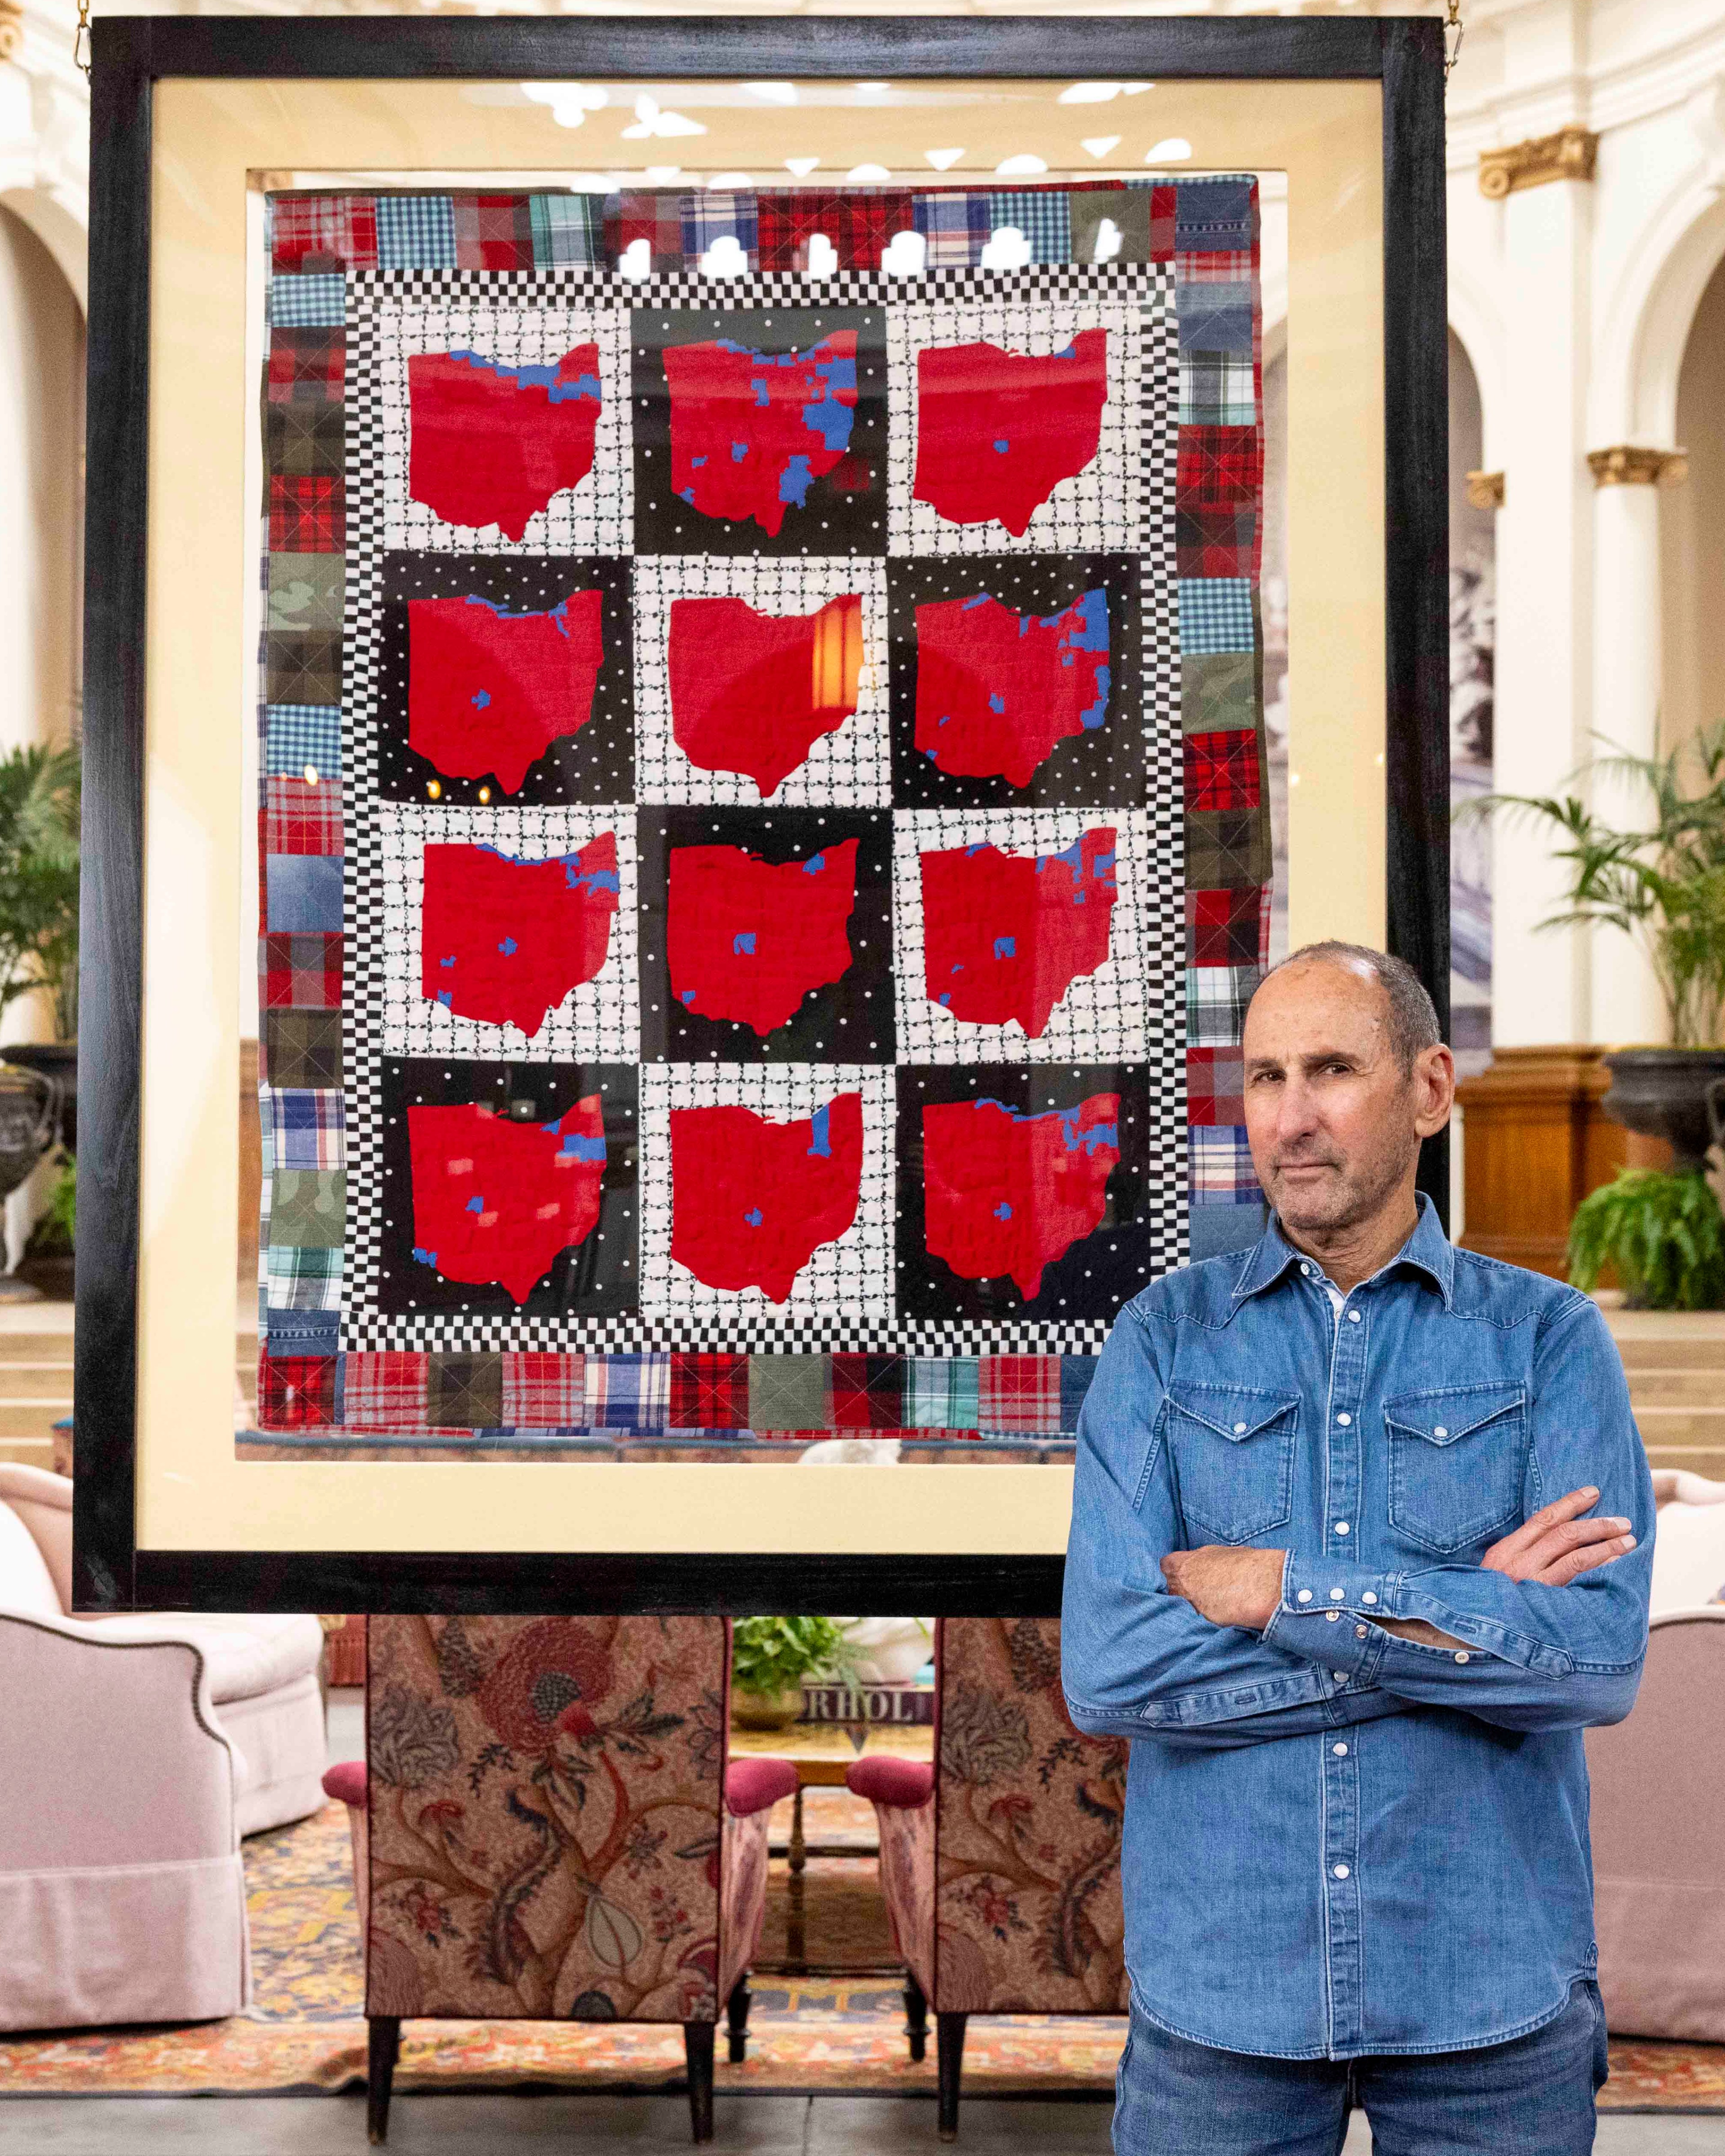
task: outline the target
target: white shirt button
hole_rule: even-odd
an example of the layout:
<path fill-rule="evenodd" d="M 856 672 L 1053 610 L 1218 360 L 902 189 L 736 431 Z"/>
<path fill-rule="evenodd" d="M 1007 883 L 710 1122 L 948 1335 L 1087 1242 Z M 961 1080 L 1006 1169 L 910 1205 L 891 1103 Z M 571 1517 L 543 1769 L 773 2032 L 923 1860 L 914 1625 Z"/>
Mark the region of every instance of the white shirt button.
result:
<path fill-rule="evenodd" d="M 1457 1664 L 1467 1664 L 1471 1659 L 1470 1654 L 1463 1650 L 1456 1653 L 1454 1659 Z"/>
<path fill-rule="evenodd" d="M 1334 1679 L 1338 1684 L 1345 1684 L 1348 1681 L 1348 1672 L 1341 1671 L 1336 1671 L 1332 1672 Z"/>
<path fill-rule="evenodd" d="M 1367 1590 L 1363 1594 L 1362 1599 L 1368 1605 L 1373 1605 L 1376 1604 L 1378 1599 L 1374 1591 Z"/>
<path fill-rule="evenodd" d="M 1242 1435 L 1245 1433 L 1248 1425 L 1243 1421 L 1236 1421 L 1232 1427 L 1235 1435 Z"/>
<path fill-rule="evenodd" d="M 1301 1264 L 1301 1270 L 1302 1276 L 1310 1278 L 1312 1275 L 1312 1269 L 1309 1264 Z"/>
<path fill-rule="evenodd" d="M 1344 1428 L 1351 1425 L 1352 1418 L 1350 1414 L 1345 1411 L 1337 1414 L 1336 1419 L 1338 1425 Z"/>
<path fill-rule="evenodd" d="M 1333 1876 L 1338 1880 L 1346 1880 L 1350 1875 L 1350 1867 L 1343 1862 L 1333 1866 Z"/>
<path fill-rule="evenodd" d="M 1443 1439 L 1447 1437 L 1449 1434 L 1446 1425 L 1435 1425 L 1433 1433 L 1434 1436 L 1438 1439 Z"/>
<path fill-rule="evenodd" d="M 1346 1757 L 1349 1747 L 1344 1743 L 1338 1742 L 1332 1746 L 1332 1752 L 1336 1757 Z"/>
<path fill-rule="evenodd" d="M 1357 1310 L 1350 1310 L 1348 1314 L 1349 1321 L 1358 1324 L 1361 1321 L 1361 1313 Z"/>
<path fill-rule="evenodd" d="M 1334 1531 L 1337 1535 L 1345 1536 L 1350 1532 L 1350 1523 L 1345 1520 L 1336 1522 Z"/>
<path fill-rule="evenodd" d="M 1338 1621 L 1342 1614 L 1340 1610 L 1332 1609 L 1326 1612 L 1327 1620 L 1332 1622 Z"/>
<path fill-rule="evenodd" d="M 1368 1628 L 1362 1625 L 1356 1627 L 1356 1637 L 1361 1640 L 1366 1639 L 1368 1635 Z"/>
<path fill-rule="evenodd" d="M 1344 1590 L 1339 1587 L 1330 1589 L 1330 1599 L 1333 1601 L 1340 1602 L 1345 1599 Z"/>
<path fill-rule="evenodd" d="M 1298 1591 L 1296 1599 L 1301 1604 L 1309 1603 L 1312 1599 L 1312 1591 L 1309 1589 L 1302 1589 Z"/>

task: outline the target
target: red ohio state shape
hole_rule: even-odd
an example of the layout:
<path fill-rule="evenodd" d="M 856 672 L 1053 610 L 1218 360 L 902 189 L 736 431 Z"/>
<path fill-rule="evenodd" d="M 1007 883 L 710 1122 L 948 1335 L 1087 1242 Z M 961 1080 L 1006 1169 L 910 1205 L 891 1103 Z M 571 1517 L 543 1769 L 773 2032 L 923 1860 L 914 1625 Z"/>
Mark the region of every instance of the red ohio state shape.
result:
<path fill-rule="evenodd" d="M 732 1292 L 756 1286 L 775 1303 L 787 1301 L 797 1276 L 819 1246 L 845 1234 L 856 1216 L 862 1162 L 861 1095 L 846 1091 L 807 1117 L 780 1124 L 739 1105 L 673 1109 L 670 1112 L 672 1176 L 672 1259 L 710 1287 Z"/>
<path fill-rule="evenodd" d="M 764 799 L 805 761 L 815 740 L 839 728 L 856 710 L 862 643 L 860 597 L 837 597 L 810 616 L 786 618 L 762 614 L 738 597 L 674 599 L 670 610 L 669 663 L 674 737 L 691 763 L 704 770 L 740 773 L 752 778 Z"/>
<path fill-rule="evenodd" d="M 1074 979 L 1096 971 L 1109 957 L 1111 912 L 1117 892 L 1114 829 L 1099 826 L 1065 850 L 1047 855 L 1015 856 L 984 844 L 922 854 L 925 985 L 927 996 L 963 1021 L 999 1026 L 1015 1019 L 1029 1039 L 1040 1038 Z"/>
<path fill-rule="evenodd" d="M 926 1243 L 928 1251 L 966 1280 L 1010 1277 L 1027 1301 L 1040 1292 L 1043 1270 L 1102 1222 L 1108 1177 L 1119 1160 L 1117 1094 L 1098 1094 L 1072 1108 L 1024 1116 L 993 1100 L 967 1101 L 923 1108 Z"/>
<path fill-rule="evenodd" d="M 1024 788 L 1062 740 L 1101 726 L 1105 723 L 1111 680 L 1107 593 L 1098 588 L 1055 615 L 1022 614 L 986 593 L 917 607 L 916 613 L 916 747 L 945 773 L 967 776 L 1003 776 L 1014 787 Z"/>
<path fill-rule="evenodd" d="M 557 738 L 578 732 L 590 719 L 603 652 L 601 593 L 596 589 L 572 593 L 548 611 L 515 614 L 478 597 L 408 601 L 408 739 L 411 748 L 447 777 L 477 778 L 491 773 L 506 794 L 519 792 L 529 768 Z"/>
<path fill-rule="evenodd" d="M 501 1286 L 518 1306 L 525 1302 L 562 1249 L 585 1241 L 598 1221 L 605 1147 L 600 1097 L 584 1096 L 565 1116 L 543 1125 L 511 1123 L 479 1104 L 413 1106 L 407 1109 L 413 1193 L 414 1258 L 450 1281 Z"/>
<path fill-rule="evenodd" d="M 917 452 L 913 495 L 959 525 L 997 521 L 1016 537 L 1024 536 L 1032 515 L 1063 480 L 1083 470 L 1096 454 L 1107 388 L 1106 330 L 1079 331 L 1065 351 L 1046 357 L 1012 354 L 987 342 L 925 348 L 917 355 Z"/>
<path fill-rule="evenodd" d="M 424 848 L 421 938 L 422 994 L 460 1016 L 494 1024 L 511 1024 L 532 1036 L 574 987 L 595 978 L 605 963 L 619 889 L 615 834 L 606 831 L 569 857 L 520 860 L 485 845 L 433 843 Z"/>
<path fill-rule="evenodd" d="M 495 523 L 506 538 L 519 542 L 531 516 L 546 507 L 557 492 L 578 485 L 592 470 L 602 395 L 598 344 L 588 341 L 572 349 L 556 365 L 509 367 L 468 351 L 412 355 L 408 362 L 410 416 L 409 494 L 447 522 L 477 528 Z"/>
<path fill-rule="evenodd" d="M 697 1016 L 745 1024 L 762 1038 L 796 1014 L 807 994 L 841 978 L 852 962 L 847 922 L 855 902 L 856 839 L 840 841 L 804 860 L 773 865 L 741 848 L 721 845 L 673 848 L 669 859 L 666 946 L 672 995 Z"/>

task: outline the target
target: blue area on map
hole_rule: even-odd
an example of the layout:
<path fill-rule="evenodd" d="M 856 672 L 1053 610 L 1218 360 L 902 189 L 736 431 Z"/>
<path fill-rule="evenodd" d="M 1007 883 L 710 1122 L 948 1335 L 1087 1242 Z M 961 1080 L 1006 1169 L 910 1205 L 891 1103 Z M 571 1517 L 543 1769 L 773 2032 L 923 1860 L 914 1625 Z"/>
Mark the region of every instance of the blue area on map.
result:
<path fill-rule="evenodd" d="M 559 1153 L 582 1162 L 603 1162 L 607 1152 L 603 1136 L 593 1137 L 578 1132 L 571 1132 L 562 1135 L 559 1147 Z"/>
<path fill-rule="evenodd" d="M 691 989 L 682 991 L 680 999 L 685 1003 L 685 1006 L 692 1006 L 697 991 Z"/>
<path fill-rule="evenodd" d="M 1013 1209 L 1009 1203 L 1004 1200 L 994 1209 L 993 1215 L 997 1219 L 1004 1221 L 1009 1219 L 1013 1214 Z"/>
<path fill-rule="evenodd" d="M 1117 1123 L 1097 1124 L 1086 1130 L 1080 1129 L 1082 1106 L 1051 1110 L 1036 1115 L 1022 1112 L 1001 1101 L 981 1098 L 972 1104 L 976 1108 L 994 1107 L 1005 1114 L 1015 1123 L 1037 1122 L 1058 1118 L 1063 1125 L 1065 1148 L 1069 1152 L 1084 1151 L 1091 1154 L 1100 1147 L 1118 1149 L 1118 1127 Z"/>
<path fill-rule="evenodd" d="M 757 932 L 743 932 L 735 935 L 733 938 L 733 955 L 756 955 Z"/>
<path fill-rule="evenodd" d="M 498 945 L 498 950 L 501 955 L 513 956 L 519 947 L 513 937 L 506 937 Z"/>
<path fill-rule="evenodd" d="M 481 690 L 475 694 L 470 700 L 475 707 L 482 710 L 488 708 L 491 701 L 490 691 Z"/>
<path fill-rule="evenodd" d="M 453 992 L 449 990 L 439 990 L 435 999 L 446 1009 L 453 1009 Z"/>
<path fill-rule="evenodd" d="M 993 941 L 993 956 L 998 960 L 1015 957 L 1015 938 L 1009 936 L 996 937 Z"/>
<path fill-rule="evenodd" d="M 831 1147 L 829 1128 L 829 1106 L 824 1106 L 814 1111 L 811 1120 L 812 1130 L 812 1142 L 809 1150 L 809 1157 L 831 1158 Z"/>
<path fill-rule="evenodd" d="M 440 967 L 444 969 L 449 969 L 454 968 L 457 962 L 455 956 L 452 955 L 443 958 L 439 962 Z"/>
<path fill-rule="evenodd" d="M 821 873 L 825 868 L 824 853 L 818 853 L 803 864 L 803 872 L 809 874 Z"/>
<path fill-rule="evenodd" d="M 733 463 L 739 463 L 744 459 L 748 453 L 748 444 L 733 441 L 731 445 L 731 456 Z"/>
<path fill-rule="evenodd" d="M 991 603 L 989 594 L 983 593 L 963 602 L 961 610 L 968 611 Z"/>
<path fill-rule="evenodd" d="M 518 389 L 544 388 L 552 403 L 585 398 L 598 403 L 602 402 L 602 386 L 598 377 L 585 373 L 572 382 L 558 381 L 558 365 L 506 367 L 470 351 L 454 351 L 448 356 L 454 361 L 463 362 L 511 383 Z"/>
<path fill-rule="evenodd" d="M 788 459 L 784 468 L 779 475 L 778 498 L 781 501 L 802 506 L 814 478 L 808 455 L 798 454 Z"/>
<path fill-rule="evenodd" d="M 468 594 L 465 603 L 483 608 L 500 619 L 521 622 L 542 618 L 549 619 L 567 640 L 569 634 L 567 614 L 568 600 L 567 597 L 550 609 L 516 610 L 477 595 Z M 482 709 L 491 701 L 490 692 L 482 690 L 471 700 Z"/>
<path fill-rule="evenodd" d="M 1009 449 L 1009 443 L 1006 439 L 994 440 L 993 446 L 997 454 L 1006 454 Z"/>
<path fill-rule="evenodd" d="M 435 1267 L 437 1262 L 437 1253 L 415 1245 L 412 1250 L 412 1256 L 416 1261 Z"/>
<path fill-rule="evenodd" d="M 1005 707 L 1005 701 L 1003 696 L 997 693 L 991 693 L 988 700 L 990 711 L 997 714 L 1004 713 Z"/>
<path fill-rule="evenodd" d="M 465 1209 L 470 1213 L 481 1214 L 485 1209 L 483 1199 L 475 1194 L 467 1203 Z"/>
<path fill-rule="evenodd" d="M 696 456 L 691 456 L 690 460 L 691 467 L 696 469 L 702 467 L 709 461 L 706 454 Z"/>
<path fill-rule="evenodd" d="M 1059 861 L 1070 868 L 1076 880 L 1081 872 L 1082 837 L 1064 850 L 1035 857 L 1037 874 L 1040 875 L 1046 867 Z"/>
<path fill-rule="evenodd" d="M 762 1209 L 757 1206 L 746 1212 L 743 1216 L 746 1224 L 754 1227 L 761 1225 L 764 1216 Z"/>

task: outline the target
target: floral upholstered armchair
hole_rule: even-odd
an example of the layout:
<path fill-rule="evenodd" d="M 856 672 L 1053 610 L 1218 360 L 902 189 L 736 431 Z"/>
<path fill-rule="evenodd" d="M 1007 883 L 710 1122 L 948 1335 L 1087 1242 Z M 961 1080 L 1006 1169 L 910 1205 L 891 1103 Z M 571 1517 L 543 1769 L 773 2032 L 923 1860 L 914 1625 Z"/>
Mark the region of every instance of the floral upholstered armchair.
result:
<path fill-rule="evenodd" d="M 729 1626 L 719 1618 L 372 1618 L 367 1629 L 367 1761 L 331 1768 L 325 1786 L 349 1806 L 366 1959 L 369 2125 L 373 2142 L 384 2138 L 401 2020 L 419 2016 L 680 2023 L 685 2031 L 694 2138 L 711 2138 L 715 2024 L 728 2002 L 733 2060 L 746 2041 L 747 1969 L 758 1942 L 768 1878 L 767 1827 L 771 1804 L 795 1789 L 795 1768 L 780 1759 L 726 1760 Z"/>
<path fill-rule="evenodd" d="M 1059 1620 L 946 1619 L 936 1630 L 937 1735 L 934 1764 L 884 1757 L 859 1760 L 846 1772 L 849 1788 L 874 1802 L 879 1819 L 882 1891 L 908 1977 L 906 1995 L 911 2057 L 924 2056 L 927 2008 L 937 2014 L 940 2138 L 955 2138 L 965 2030 L 971 2013 L 1123 2015 L 1129 2010 L 1119 1870 L 1127 1746 L 1080 1736 L 1069 1721 L 1061 1690 Z"/>

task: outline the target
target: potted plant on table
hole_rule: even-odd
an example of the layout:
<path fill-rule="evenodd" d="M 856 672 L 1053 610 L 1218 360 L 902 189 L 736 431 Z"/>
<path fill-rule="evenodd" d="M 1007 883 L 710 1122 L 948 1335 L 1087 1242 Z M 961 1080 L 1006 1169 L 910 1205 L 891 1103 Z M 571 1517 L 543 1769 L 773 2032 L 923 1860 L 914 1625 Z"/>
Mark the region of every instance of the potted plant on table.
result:
<path fill-rule="evenodd" d="M 1692 1309 L 1725 1306 L 1725 1221 L 1707 1176 L 1707 1152 L 1721 1132 L 1713 1102 L 1725 1094 L 1725 1045 L 1719 1045 L 1725 1007 L 1725 721 L 1661 757 L 1618 754 L 1599 758 L 1575 775 L 1645 796 L 1650 813 L 1643 824 L 1619 828 L 1575 793 L 1554 797 L 1487 796 L 1471 813 L 1504 811 L 1529 818 L 1558 834 L 1555 856 L 1568 870 L 1567 903 L 1539 927 L 1606 926 L 1629 935 L 1645 955 L 1666 1007 L 1671 1045 L 1620 1048 L 1603 1058 L 1613 1078 L 1603 1109 L 1631 1131 L 1666 1140 L 1674 1157 L 1669 1170 L 1627 1168 L 1581 1203 L 1571 1227 L 1570 1279 L 1591 1291 L 1608 1264 L 1615 1267 L 1629 1301 L 1638 1307 Z"/>
<path fill-rule="evenodd" d="M 839 1624 L 825 1616 L 757 1616 L 737 1620 L 733 1628 L 732 1718 L 742 1728 L 786 1729 L 802 1717 L 804 1680 L 845 1676 L 850 1657 Z"/>

